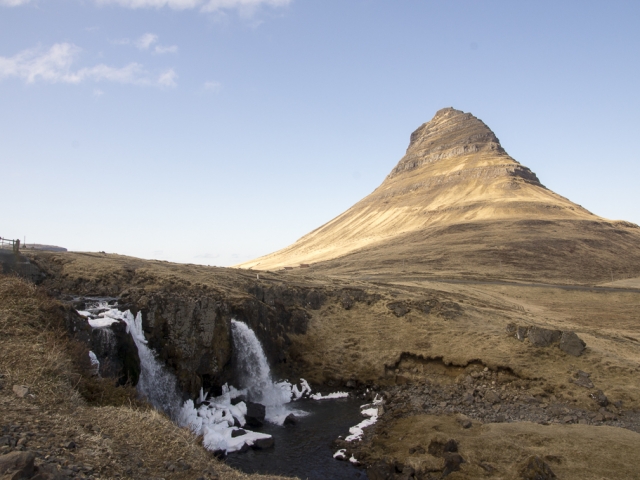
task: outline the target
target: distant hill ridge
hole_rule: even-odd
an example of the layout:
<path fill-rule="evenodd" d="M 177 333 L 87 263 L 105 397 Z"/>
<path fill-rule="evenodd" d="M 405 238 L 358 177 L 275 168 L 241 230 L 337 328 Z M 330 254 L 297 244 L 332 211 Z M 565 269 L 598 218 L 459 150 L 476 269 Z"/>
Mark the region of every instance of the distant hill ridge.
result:
<path fill-rule="evenodd" d="M 543 186 L 532 171 L 509 156 L 494 133 L 486 124 L 471 114 L 450 107 L 438 111 L 432 119 L 412 132 L 407 152 L 376 190 L 339 216 L 306 235 L 290 246 L 271 254 L 239 265 L 244 268 L 271 269 L 301 264 L 333 261 L 332 268 L 337 266 L 335 259 L 348 259 L 353 267 L 374 269 L 400 260 L 402 250 L 410 243 L 414 250 L 412 264 L 423 262 L 423 268 L 428 266 L 427 256 L 419 257 L 419 251 L 430 245 L 434 231 L 453 225 L 473 224 L 486 230 L 488 223 L 501 223 L 502 234 L 513 231 L 512 242 L 524 231 L 512 223 L 532 221 L 570 222 L 561 228 L 573 242 L 588 228 L 575 222 L 588 222 L 617 229 L 626 228 L 633 229 L 633 224 L 614 223 L 597 216 Z M 441 248 L 439 266 L 443 266 L 444 247 L 433 245 L 424 254 L 434 255 L 434 249 Z M 466 228 L 465 240 L 458 241 L 475 243 L 472 229 Z M 536 233 L 547 237 L 539 239 L 544 243 L 553 231 Z M 595 245 L 592 239 L 584 245 Z M 598 241 L 606 243 L 607 239 L 601 237 Z M 640 247 L 638 247 L 638 258 L 640 266 Z M 468 245 L 469 252 L 476 247 Z M 421 239 L 414 237 L 422 232 Z"/>

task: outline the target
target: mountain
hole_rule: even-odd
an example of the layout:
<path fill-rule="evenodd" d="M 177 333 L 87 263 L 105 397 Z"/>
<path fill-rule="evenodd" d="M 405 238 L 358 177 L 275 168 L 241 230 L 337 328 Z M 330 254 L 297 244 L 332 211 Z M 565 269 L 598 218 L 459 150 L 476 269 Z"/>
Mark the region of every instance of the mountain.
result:
<path fill-rule="evenodd" d="M 419 273 L 541 279 L 572 282 L 595 282 L 640 275 L 640 229 L 635 224 L 605 220 L 546 188 L 532 171 L 509 156 L 489 127 L 472 114 L 446 107 L 411 134 L 410 143 L 405 155 L 376 190 L 342 214 L 281 250 L 238 266 L 262 270 L 310 264 L 317 268 L 338 273 L 409 271 Z"/>

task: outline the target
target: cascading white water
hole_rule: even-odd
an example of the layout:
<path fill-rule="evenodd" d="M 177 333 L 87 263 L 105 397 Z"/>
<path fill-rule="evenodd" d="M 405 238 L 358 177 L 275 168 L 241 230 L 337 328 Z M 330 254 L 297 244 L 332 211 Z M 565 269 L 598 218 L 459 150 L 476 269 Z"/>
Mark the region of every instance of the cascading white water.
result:
<path fill-rule="evenodd" d="M 261 345 L 254 332 L 245 324 L 235 320 L 231 320 L 232 334 L 234 345 L 234 351 L 240 383 L 240 387 L 246 391 L 248 400 L 263 404 L 267 407 L 279 407 L 291 401 L 291 385 L 287 382 L 275 383 L 272 378 L 270 368 Z"/>
<path fill-rule="evenodd" d="M 140 312 L 135 316 L 128 310 L 123 313 L 121 318 L 127 325 L 127 330 L 131 335 L 138 350 L 141 371 L 137 386 L 138 392 L 145 396 L 154 407 L 163 411 L 174 418 L 180 407 L 180 403 L 176 379 L 158 360 L 156 354 L 148 346 L 142 328 L 142 317 Z"/>

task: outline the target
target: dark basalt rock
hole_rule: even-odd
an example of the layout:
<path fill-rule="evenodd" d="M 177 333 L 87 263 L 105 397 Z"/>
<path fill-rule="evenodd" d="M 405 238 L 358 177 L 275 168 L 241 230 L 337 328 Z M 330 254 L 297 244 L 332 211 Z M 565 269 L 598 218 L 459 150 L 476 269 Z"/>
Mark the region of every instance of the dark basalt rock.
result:
<path fill-rule="evenodd" d="M 140 361 L 137 348 L 124 322 L 116 322 L 107 327 L 92 329 L 91 334 L 90 347 L 100 362 L 100 367 L 99 372 L 102 377 L 117 378 L 119 386 L 128 383 L 135 386 L 138 381 L 140 373 Z"/>
<path fill-rule="evenodd" d="M 586 348 L 586 343 L 581 339 L 573 332 L 563 332 L 562 335 L 559 346 L 561 350 L 568 354 L 575 356 L 580 356 Z"/>
<path fill-rule="evenodd" d="M 551 345 L 560 341 L 563 333 L 559 330 L 553 330 L 537 327 L 531 327 L 528 332 L 529 341 L 532 345 L 540 347 L 547 347 Z"/>
<path fill-rule="evenodd" d="M 573 332 L 547 329 L 533 326 L 534 327 L 522 326 L 511 323 L 505 327 L 508 335 L 515 338 L 520 341 L 524 341 L 527 337 L 531 345 L 538 347 L 548 347 L 556 343 L 560 349 L 566 353 L 575 356 L 580 356 L 586 348 L 586 343 Z"/>
<path fill-rule="evenodd" d="M 0 456 L 0 474 L 5 478 L 17 479 L 22 478 L 30 478 L 34 472 L 34 468 L 35 454 L 32 452 L 26 452 L 15 451 L 10 453 Z"/>
<path fill-rule="evenodd" d="M 460 466 L 464 461 L 463 457 L 459 453 L 455 452 L 445 452 L 443 456 L 445 460 L 445 467 L 441 478 L 445 478 L 447 476 L 452 472 L 460 470 Z"/>
<path fill-rule="evenodd" d="M 270 438 L 266 438 L 256 439 L 251 447 L 256 450 L 262 450 L 270 448 L 273 448 L 275 444 L 273 437 L 268 437 Z"/>
<path fill-rule="evenodd" d="M 394 302 L 389 304 L 388 303 L 387 307 L 394 315 L 398 317 L 402 317 L 412 310 L 404 303 L 402 302 Z"/>
<path fill-rule="evenodd" d="M 601 407 L 605 407 L 609 405 L 609 403 L 608 399 L 602 390 L 598 390 L 590 395 Z"/>
<path fill-rule="evenodd" d="M 556 476 L 547 463 L 545 463 L 539 456 L 531 456 L 520 470 L 520 478 L 524 480 L 553 480 L 557 478 Z"/>
<path fill-rule="evenodd" d="M 297 417 L 292 413 L 286 416 L 283 424 L 286 426 L 292 426 L 297 424 L 298 422 Z"/>
<path fill-rule="evenodd" d="M 265 418 L 266 410 L 265 406 L 258 403 L 250 402 L 246 402 L 247 408 L 247 412 L 245 416 L 246 424 L 253 428 L 259 428 L 263 426 Z"/>

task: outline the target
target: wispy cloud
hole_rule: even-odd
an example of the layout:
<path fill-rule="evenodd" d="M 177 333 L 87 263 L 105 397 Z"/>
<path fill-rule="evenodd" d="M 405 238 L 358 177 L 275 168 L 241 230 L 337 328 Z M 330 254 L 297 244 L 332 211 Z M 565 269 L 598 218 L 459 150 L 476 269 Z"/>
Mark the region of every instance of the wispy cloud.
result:
<path fill-rule="evenodd" d="M 135 9 L 144 8 L 163 8 L 165 7 L 177 10 L 182 10 L 198 8 L 206 12 L 213 12 L 221 10 L 242 9 L 253 9 L 264 6 L 273 7 L 282 7 L 290 4 L 294 0 L 95 0 L 96 3 L 104 5 L 111 4 L 119 5 L 123 7 Z"/>
<path fill-rule="evenodd" d="M 178 49 L 177 45 L 170 45 L 170 46 L 158 44 L 159 36 L 151 33 L 146 33 L 133 41 L 128 38 L 124 38 L 113 40 L 110 42 L 115 45 L 128 45 L 132 44 L 141 51 L 147 51 L 152 50 L 154 53 L 158 54 L 177 53 Z"/>
<path fill-rule="evenodd" d="M 4 6 L 13 7 L 24 5 L 24 4 L 29 3 L 30 0 L 0 0 L 0 6 Z"/>
<path fill-rule="evenodd" d="M 143 50 L 148 50 L 151 45 L 155 44 L 158 40 L 158 36 L 150 33 L 146 33 L 136 40 L 135 44 L 138 49 Z"/>
<path fill-rule="evenodd" d="M 295 0 L 92 0 L 99 5 L 116 5 L 127 8 L 133 9 L 156 8 L 154 9 L 169 8 L 175 10 L 199 9 L 204 12 L 217 12 L 227 10 L 237 10 L 244 14 L 250 14 L 261 7 L 270 7 L 274 8 L 287 6 Z M 0 0 L 0 6 L 13 7 L 24 5 L 31 2 L 31 0 Z"/>
<path fill-rule="evenodd" d="M 220 91 L 223 85 L 219 82 L 213 81 L 208 81 L 203 84 L 203 86 L 204 90 L 214 92 L 216 93 Z"/>
<path fill-rule="evenodd" d="M 158 75 L 153 75 L 138 63 L 130 63 L 123 67 L 114 67 L 103 64 L 75 69 L 72 68 L 80 54 L 82 48 L 69 43 L 59 43 L 46 50 L 40 48 L 28 49 L 18 53 L 12 57 L 0 57 L 0 80 L 12 77 L 19 78 L 30 84 L 40 81 L 51 83 L 79 84 L 86 81 L 100 82 L 102 81 L 147 86 L 175 87 L 177 75 L 173 69 L 166 70 Z"/>
<path fill-rule="evenodd" d="M 156 45 L 153 51 L 157 54 L 175 53 L 178 51 L 178 47 L 176 45 L 168 46 Z"/>

